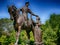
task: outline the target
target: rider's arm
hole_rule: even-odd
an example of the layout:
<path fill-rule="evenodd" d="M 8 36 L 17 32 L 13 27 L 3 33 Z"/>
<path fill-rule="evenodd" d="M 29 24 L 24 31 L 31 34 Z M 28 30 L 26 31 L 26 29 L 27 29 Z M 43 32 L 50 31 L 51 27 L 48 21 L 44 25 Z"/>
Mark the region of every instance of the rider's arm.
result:
<path fill-rule="evenodd" d="M 38 17 L 38 15 L 35 15 L 29 8 L 28 11 L 31 15 Z"/>

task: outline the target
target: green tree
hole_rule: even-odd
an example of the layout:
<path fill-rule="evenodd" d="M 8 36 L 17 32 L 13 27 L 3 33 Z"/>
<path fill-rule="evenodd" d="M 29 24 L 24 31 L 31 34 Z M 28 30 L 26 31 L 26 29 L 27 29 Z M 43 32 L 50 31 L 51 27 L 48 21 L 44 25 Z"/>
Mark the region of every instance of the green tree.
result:
<path fill-rule="evenodd" d="M 59 36 L 60 32 L 60 20 L 59 22 L 60 18 L 60 15 L 58 14 L 53 14 L 49 17 L 51 18 L 45 22 L 46 23 L 41 26 L 41 27 L 43 31 L 43 40 L 45 45 L 60 45 L 59 43 L 60 41 L 60 34 Z"/>

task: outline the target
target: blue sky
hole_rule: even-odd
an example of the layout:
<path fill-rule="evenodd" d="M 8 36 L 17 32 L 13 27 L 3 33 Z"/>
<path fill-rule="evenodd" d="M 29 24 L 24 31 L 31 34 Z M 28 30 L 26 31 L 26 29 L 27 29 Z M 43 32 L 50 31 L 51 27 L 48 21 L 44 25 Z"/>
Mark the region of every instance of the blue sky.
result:
<path fill-rule="evenodd" d="M 0 18 L 10 18 L 7 8 L 7 5 L 12 5 L 13 4 L 18 8 L 20 8 L 24 6 L 25 2 L 29 1 L 30 2 L 30 6 L 29 7 L 32 11 L 34 13 L 38 15 L 39 15 L 39 16 L 41 19 L 41 23 L 43 23 L 47 20 L 49 19 L 50 15 L 50 14 L 57 13 L 55 14 L 60 14 L 60 0 L 0 0 Z M 35 19 L 35 17 L 33 16 L 34 21 Z"/>

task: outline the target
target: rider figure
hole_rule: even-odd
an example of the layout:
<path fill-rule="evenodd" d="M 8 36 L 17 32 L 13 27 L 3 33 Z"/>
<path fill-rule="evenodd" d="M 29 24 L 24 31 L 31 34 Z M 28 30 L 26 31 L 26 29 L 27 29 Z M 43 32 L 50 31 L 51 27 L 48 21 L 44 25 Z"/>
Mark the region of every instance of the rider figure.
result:
<path fill-rule="evenodd" d="M 26 2 L 24 7 L 21 7 L 23 8 L 19 10 L 22 11 L 22 15 L 24 16 L 26 26 L 28 23 L 28 13 L 29 13 L 34 16 L 38 17 L 38 15 L 36 15 L 33 13 L 32 12 L 28 7 L 29 6 L 29 2 Z"/>

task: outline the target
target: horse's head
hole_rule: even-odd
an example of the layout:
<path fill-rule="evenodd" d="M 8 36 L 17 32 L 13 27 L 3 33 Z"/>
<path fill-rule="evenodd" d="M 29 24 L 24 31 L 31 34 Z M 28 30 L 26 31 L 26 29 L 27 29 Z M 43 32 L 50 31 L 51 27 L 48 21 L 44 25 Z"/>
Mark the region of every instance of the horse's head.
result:
<path fill-rule="evenodd" d="M 10 19 L 13 20 L 14 19 L 14 15 L 16 11 L 16 7 L 13 5 L 8 7 L 8 11 L 10 15 Z"/>
<path fill-rule="evenodd" d="M 12 6 L 9 6 L 8 9 L 8 11 L 10 15 L 10 19 L 13 20 L 12 8 Z"/>

